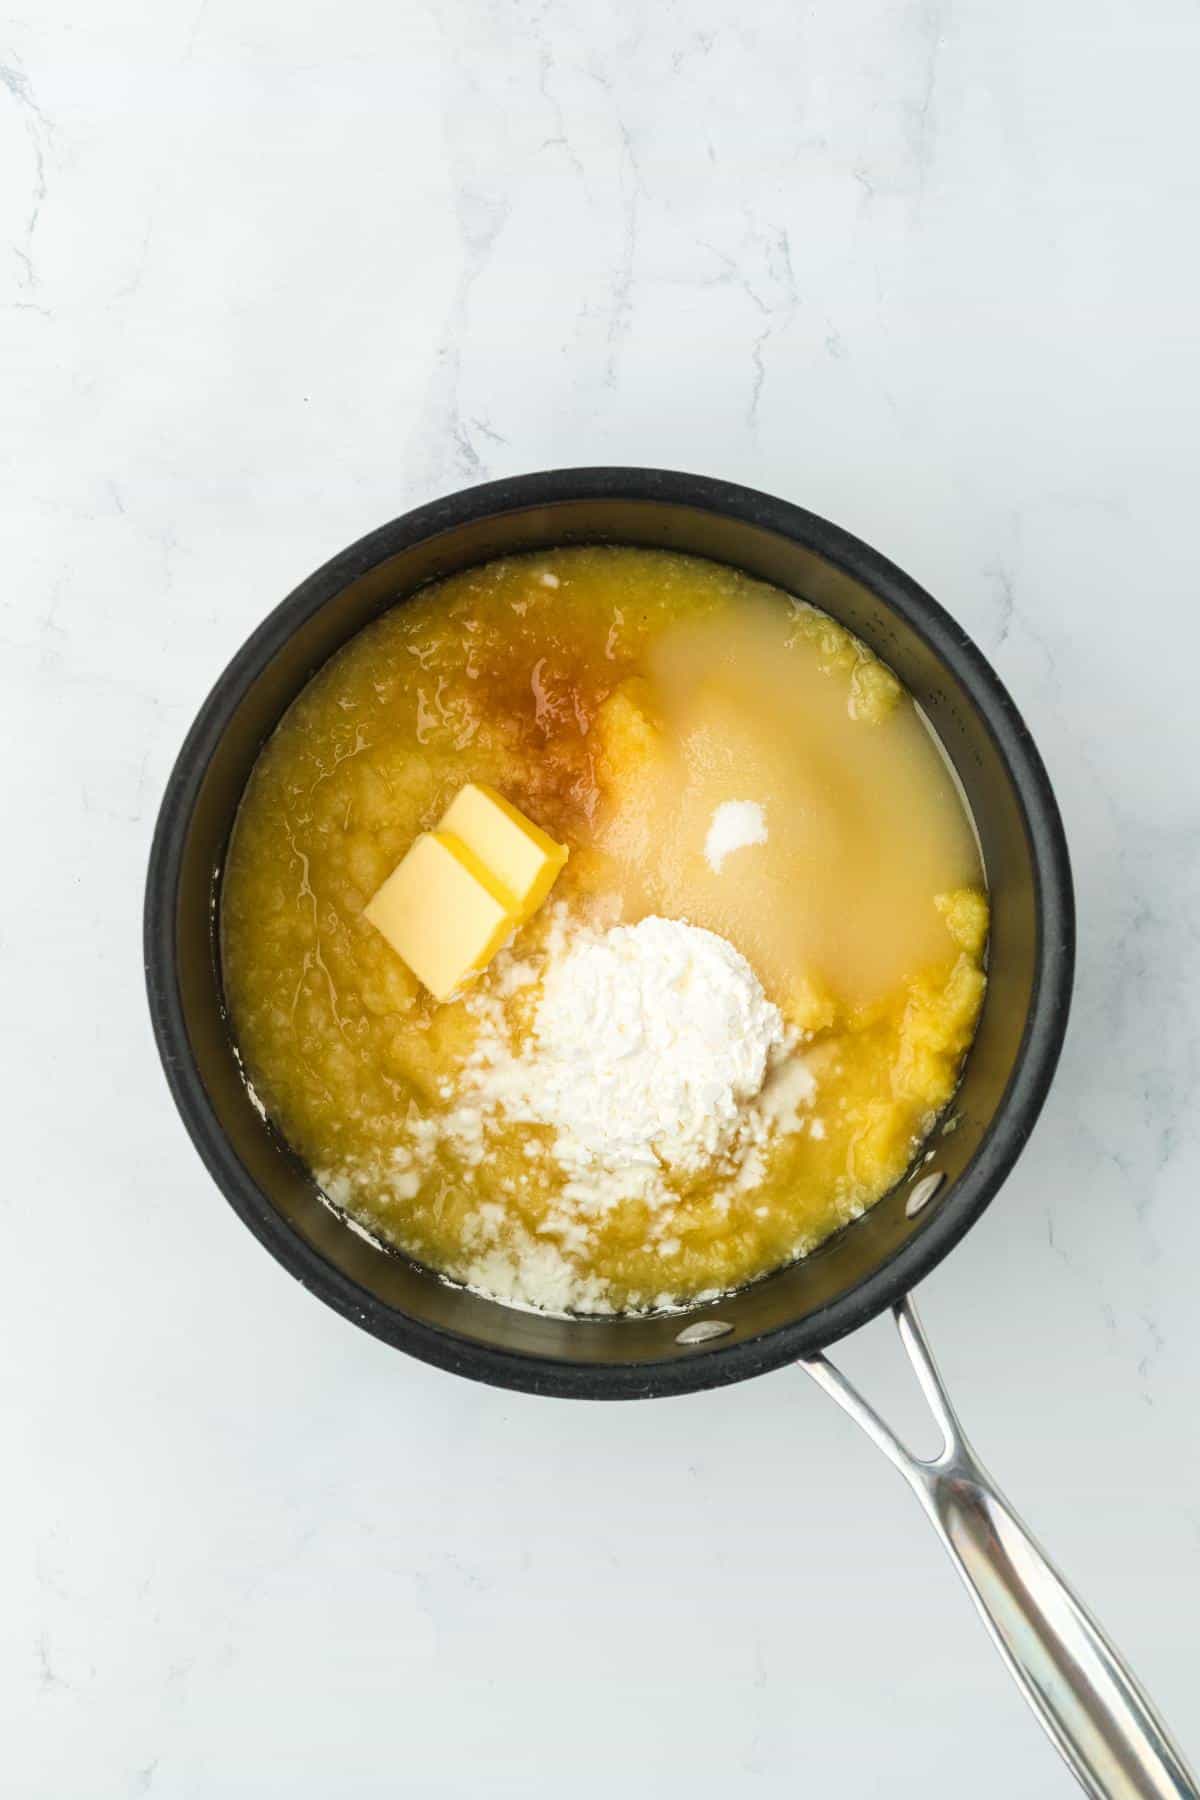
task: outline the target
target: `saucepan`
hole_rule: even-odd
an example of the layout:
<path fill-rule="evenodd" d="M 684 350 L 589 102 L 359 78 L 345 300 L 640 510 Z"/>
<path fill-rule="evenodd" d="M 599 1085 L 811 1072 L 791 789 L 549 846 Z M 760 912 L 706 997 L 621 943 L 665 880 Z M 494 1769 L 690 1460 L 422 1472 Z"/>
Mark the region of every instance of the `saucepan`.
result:
<path fill-rule="evenodd" d="M 910 1291 L 947 1255 L 999 1190 L 1035 1124 L 1057 1062 L 1069 1010 L 1074 948 L 1073 889 L 1061 819 L 1043 764 L 1017 709 L 983 656 L 952 618 L 896 566 L 848 533 L 797 506 L 721 481 L 661 470 L 602 468 L 539 473 L 475 487 L 411 512 L 360 540 L 302 583 L 248 638 L 203 704 L 170 777 L 150 858 L 145 917 L 145 961 L 153 1023 L 168 1082 L 186 1126 L 218 1186 L 259 1241 L 317 1297 L 394 1347 L 464 1376 L 537 1394 L 598 1399 L 673 1396 L 798 1363 L 860 1423 L 910 1483 L 970 1590 L 986 1625 L 1047 1731 L 1088 1793 L 1111 1800 L 1197 1796 L 1198 1789 L 1146 1696 L 983 1470 L 958 1424 L 914 1310 Z M 951 1117 L 932 1140 L 933 1155 L 876 1206 L 801 1262 L 689 1315 L 570 1320 L 515 1310 L 454 1287 L 355 1231 L 323 1200 L 310 1174 L 250 1098 L 225 1012 L 216 924 L 223 861 L 240 798 L 258 752 L 290 703 L 331 654 L 376 616 L 434 579 L 500 555 L 595 541 L 671 548 L 734 565 L 828 611 L 891 665 L 918 701 L 958 775 L 978 829 L 993 906 L 987 999 Z M 890 1307 L 944 1439 L 938 1455 L 915 1458 L 824 1355 L 828 1346 Z"/>

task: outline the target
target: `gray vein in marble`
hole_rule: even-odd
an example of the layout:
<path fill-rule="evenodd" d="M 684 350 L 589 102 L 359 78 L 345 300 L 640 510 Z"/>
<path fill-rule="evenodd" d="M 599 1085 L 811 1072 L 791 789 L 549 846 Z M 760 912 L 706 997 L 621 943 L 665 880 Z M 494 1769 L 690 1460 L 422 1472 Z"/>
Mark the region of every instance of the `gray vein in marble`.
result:
<path fill-rule="evenodd" d="M 185 63 L 189 62 L 194 54 L 202 27 L 210 4 L 210 0 L 199 0 L 188 34 L 181 60 Z"/>
<path fill-rule="evenodd" d="M 1051 1205 L 1046 1212 L 1046 1224 L 1047 1240 L 1049 1247 L 1054 1254 L 1066 1263 L 1070 1260 L 1067 1251 L 1057 1240 L 1055 1232 L 1055 1226 L 1053 1209 Z"/>
<path fill-rule="evenodd" d="M 460 190 L 457 211 L 462 251 L 458 278 L 439 349 L 426 406 L 427 418 L 419 440 L 431 457 L 444 461 L 447 466 L 430 471 L 431 490 L 446 478 L 476 480 L 487 478 L 487 465 L 472 439 L 470 423 L 463 416 L 461 403 L 462 345 L 466 334 L 473 291 L 510 212 L 508 197 L 493 195 L 465 187 Z M 443 458 L 438 447 L 443 443 L 450 454 Z M 488 428 L 481 435 L 495 438 L 498 434 Z"/>
<path fill-rule="evenodd" d="M 10 246 L 21 267 L 19 284 L 30 291 L 39 285 L 34 260 L 34 239 L 47 195 L 47 163 L 54 128 L 38 103 L 31 84 L 19 59 L 10 52 L 10 61 L 0 63 L 0 85 L 21 109 L 33 156 L 32 195 L 21 242 Z"/>
<path fill-rule="evenodd" d="M 606 386 L 615 388 L 621 348 L 630 328 L 632 312 L 632 298 L 638 247 L 639 206 L 645 192 L 631 134 L 624 121 L 619 121 L 621 156 L 622 230 L 620 252 L 612 282 L 604 380 Z"/>
<path fill-rule="evenodd" d="M 1034 646 L 1043 664 L 1043 674 L 1048 688 L 1056 696 L 1061 694 L 1061 673 L 1055 648 L 1042 627 L 1034 623 L 1027 607 L 1022 607 L 1019 600 L 1017 576 L 1010 566 L 994 558 L 983 571 L 984 577 L 997 592 L 998 604 L 997 634 L 991 645 L 993 651 L 1003 647 L 1015 631 Z"/>
<path fill-rule="evenodd" d="M 479 434 L 498 446 L 510 447 L 510 440 L 494 429 L 487 420 L 479 417 L 473 417 L 469 422 L 472 429 Z"/>
<path fill-rule="evenodd" d="M 1142 1397 L 1147 1404 L 1154 1405 L 1154 1398 L 1149 1385 L 1152 1368 L 1158 1357 L 1166 1346 L 1166 1339 L 1156 1319 L 1144 1312 L 1141 1316 L 1141 1322 L 1149 1342 L 1149 1347 L 1138 1361 L 1138 1374 L 1142 1387 Z"/>
<path fill-rule="evenodd" d="M 998 650 L 1007 641 L 1012 626 L 1015 602 L 1014 583 L 1012 573 L 1002 561 L 997 560 L 985 567 L 983 574 L 995 591 L 997 602 L 997 617 L 991 642 L 993 650 Z"/>
<path fill-rule="evenodd" d="M 543 140 L 542 149 L 557 148 L 561 150 L 577 176 L 583 181 L 585 175 L 584 166 L 571 141 L 562 104 L 550 86 L 555 69 L 555 55 L 549 40 L 543 36 L 538 49 L 538 91 L 550 111 L 553 124 L 553 135 Z"/>
<path fill-rule="evenodd" d="M 793 269 L 789 236 L 786 228 L 772 227 L 763 239 L 765 272 L 778 297 L 765 307 L 765 323 L 754 339 L 751 353 L 754 375 L 749 406 L 747 412 L 747 423 L 752 430 L 756 427 L 760 403 L 767 374 L 766 353 L 773 338 L 789 324 L 799 308 L 800 298 Z"/>
<path fill-rule="evenodd" d="M 936 115 L 935 104 L 939 59 L 943 41 L 944 7 L 940 0 L 924 0 L 917 11 L 917 25 L 922 47 L 923 66 L 920 95 L 912 113 L 911 138 L 918 193 L 922 193 L 933 162 L 936 136 Z"/>
<path fill-rule="evenodd" d="M 139 291 L 143 282 L 149 258 L 150 247 L 153 234 L 153 219 L 147 218 L 141 236 L 131 272 L 127 280 L 116 292 L 115 298 L 119 300 L 129 299 Z"/>
<path fill-rule="evenodd" d="M 877 198 L 877 188 L 875 182 L 866 166 L 857 163 L 851 170 L 852 177 L 862 190 L 862 204 L 867 207 Z"/>
<path fill-rule="evenodd" d="M 53 1659 L 48 1630 L 42 1630 L 38 1635 L 34 1646 L 37 1669 L 38 1684 L 43 1691 L 68 1688 L 70 1684 L 57 1668 Z"/>
<path fill-rule="evenodd" d="M 745 413 L 747 427 L 755 431 L 767 373 L 767 352 L 773 340 L 788 328 L 800 308 L 800 297 L 792 262 L 788 229 L 774 226 L 762 229 L 748 217 L 746 233 L 733 254 L 701 239 L 699 244 L 723 266 L 714 284 L 732 286 L 744 295 L 761 322 L 750 342 L 751 385 Z"/>
<path fill-rule="evenodd" d="M 717 32 L 713 29 L 708 31 L 696 30 L 691 33 L 683 45 L 673 51 L 671 59 L 672 70 L 676 75 L 693 59 L 707 57 L 716 42 Z"/>

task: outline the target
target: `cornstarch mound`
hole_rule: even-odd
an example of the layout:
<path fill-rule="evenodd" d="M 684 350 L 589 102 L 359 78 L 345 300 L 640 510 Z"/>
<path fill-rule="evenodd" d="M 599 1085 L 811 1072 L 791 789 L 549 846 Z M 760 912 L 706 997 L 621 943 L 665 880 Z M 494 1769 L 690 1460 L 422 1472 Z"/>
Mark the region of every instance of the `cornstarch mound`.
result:
<path fill-rule="evenodd" d="M 551 942 L 530 1041 L 520 1054 L 513 1050 L 500 1003 L 479 998 L 471 1003 L 481 1023 L 467 1081 L 469 1130 L 498 1117 L 553 1129 L 552 1155 L 567 1178 L 538 1238 L 500 1244 L 503 1210 L 481 1208 L 473 1232 L 480 1252 L 466 1275 L 470 1285 L 535 1306 L 605 1311 L 593 1281 L 572 1291 L 568 1265 L 553 1254 L 555 1239 L 566 1252 L 587 1249 L 591 1223 L 626 1200 L 640 1201 L 660 1216 L 654 1231 L 665 1256 L 679 1250 L 669 1223 L 681 1181 L 714 1168 L 739 1189 L 760 1172 L 762 1150 L 772 1132 L 800 1129 L 799 1109 L 810 1100 L 817 1084 L 803 1062 L 788 1055 L 796 1040 L 745 958 L 724 938 L 683 921 L 652 917 L 603 931 L 561 920 Z M 515 986 L 536 978 L 516 965 Z M 671 1304 L 670 1293 L 661 1293 L 654 1304 Z"/>

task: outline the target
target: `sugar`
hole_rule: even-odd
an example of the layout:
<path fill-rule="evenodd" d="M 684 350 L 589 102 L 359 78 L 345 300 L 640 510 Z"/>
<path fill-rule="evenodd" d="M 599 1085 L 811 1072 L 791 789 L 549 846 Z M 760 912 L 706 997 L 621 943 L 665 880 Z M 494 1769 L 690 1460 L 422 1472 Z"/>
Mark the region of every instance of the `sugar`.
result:
<path fill-rule="evenodd" d="M 749 801 L 727 801 L 718 805 L 713 811 L 705 842 L 704 852 L 706 860 L 714 872 L 720 873 L 728 857 L 739 850 L 766 843 L 769 835 L 764 810 L 760 803 Z"/>

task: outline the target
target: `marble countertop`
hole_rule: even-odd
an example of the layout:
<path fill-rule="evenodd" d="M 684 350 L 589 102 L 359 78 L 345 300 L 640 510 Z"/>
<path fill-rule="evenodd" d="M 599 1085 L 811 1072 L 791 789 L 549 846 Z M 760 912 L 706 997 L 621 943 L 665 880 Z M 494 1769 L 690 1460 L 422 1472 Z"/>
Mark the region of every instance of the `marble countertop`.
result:
<path fill-rule="evenodd" d="M 1194 1757 L 1200 1755 L 1200 1456 L 1195 1422 L 1200 1354 L 1200 734 L 1195 533 L 1200 366 L 1195 319 L 1200 15 L 1190 0 L 994 5 L 985 0 L 650 5 L 644 0 L 301 0 L 40 0 L 0 18 L 0 591 L 6 1153 L 0 1286 L 6 1337 L 0 1717 L 6 1784 L 27 1800 L 523 1795 L 912 1795 L 1034 1800 L 1075 1791 L 1006 1677 L 911 1497 L 852 1425 L 795 1371 L 685 1400 L 603 1409 L 491 1392 L 406 1360 L 323 1309 L 269 1259 L 215 1193 L 168 1102 L 143 1005 L 138 916 L 148 839 L 168 766 L 210 681 L 264 611 L 331 552 L 410 505 L 483 478 L 539 467 L 611 461 L 699 469 L 793 498 L 874 542 L 943 599 L 994 661 L 1033 726 L 1061 796 L 1079 883 L 1080 970 L 1073 1026 L 1047 1112 L 1003 1197 L 921 1292 L 925 1319 L 974 1441 L 1137 1668 Z M 847 1364 L 888 1401 L 904 1388 L 896 1342 L 881 1323 L 846 1348 Z"/>

